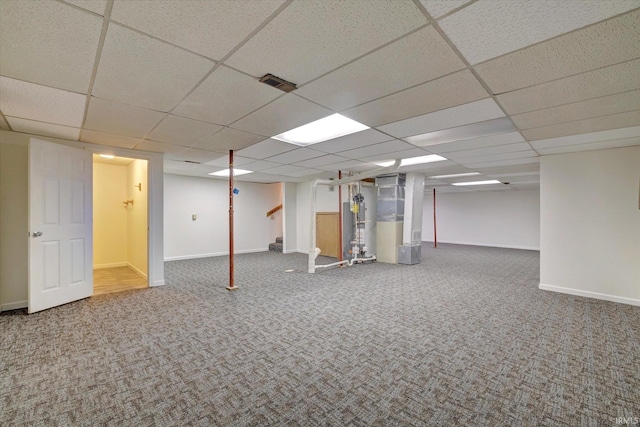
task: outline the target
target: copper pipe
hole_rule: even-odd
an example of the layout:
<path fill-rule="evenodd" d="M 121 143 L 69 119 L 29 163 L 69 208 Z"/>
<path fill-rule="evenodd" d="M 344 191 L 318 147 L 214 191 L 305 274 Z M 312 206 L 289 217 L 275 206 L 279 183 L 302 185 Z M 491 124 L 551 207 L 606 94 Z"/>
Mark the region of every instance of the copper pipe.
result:
<path fill-rule="evenodd" d="M 229 283 L 228 290 L 232 290 L 236 289 L 234 282 L 234 227 L 233 192 L 233 150 L 229 150 L 229 268 L 230 266 L 229 275 Z"/>
<path fill-rule="evenodd" d="M 338 185 L 339 209 L 339 261 L 343 261 L 343 227 L 342 223 L 343 219 L 342 204 L 343 204 L 342 199 L 342 194 L 341 185 Z M 338 171 L 338 178 L 339 180 L 343 177 L 341 171 Z"/>
<path fill-rule="evenodd" d="M 436 190 L 434 187 L 433 192 L 433 210 L 434 230 L 434 248 L 437 248 L 437 244 L 436 225 Z"/>

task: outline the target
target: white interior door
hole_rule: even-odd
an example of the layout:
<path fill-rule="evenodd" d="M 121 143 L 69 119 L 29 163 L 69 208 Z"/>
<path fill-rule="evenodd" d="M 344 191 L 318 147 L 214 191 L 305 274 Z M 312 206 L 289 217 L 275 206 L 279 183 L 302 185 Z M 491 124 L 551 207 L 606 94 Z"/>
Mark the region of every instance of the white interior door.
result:
<path fill-rule="evenodd" d="M 91 296 L 93 292 L 92 249 L 92 157 L 90 152 L 58 144 L 32 139 L 29 148 L 29 280 L 28 305 L 29 314 L 35 312 Z"/>

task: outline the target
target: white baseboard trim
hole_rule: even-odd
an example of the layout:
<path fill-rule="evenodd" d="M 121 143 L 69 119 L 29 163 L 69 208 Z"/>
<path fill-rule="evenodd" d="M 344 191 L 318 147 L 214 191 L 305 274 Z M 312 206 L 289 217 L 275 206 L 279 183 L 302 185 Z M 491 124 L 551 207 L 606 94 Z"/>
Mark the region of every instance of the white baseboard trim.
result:
<path fill-rule="evenodd" d="M 146 274 L 132 264 L 129 263 L 128 266 L 130 268 L 140 275 L 146 279 L 147 278 L 147 274 Z"/>
<path fill-rule="evenodd" d="M 228 256 L 230 252 L 221 252 L 204 254 L 200 254 L 179 256 L 165 257 L 163 261 L 169 261 L 182 260 L 204 258 L 222 256 Z M 254 253 L 263 252 L 268 252 L 268 247 L 266 248 L 261 248 L 245 250 L 240 250 L 233 252 L 236 254 Z"/>
<path fill-rule="evenodd" d="M 27 308 L 28 306 L 28 301 L 16 301 L 18 302 L 9 303 L 0 305 L 0 312 L 5 311 L 15 310 L 18 309 Z"/>
<path fill-rule="evenodd" d="M 640 299 L 636 299 L 594 292 L 570 288 L 548 285 L 540 283 L 538 289 L 584 297 L 597 299 L 626 304 L 640 306 Z"/>
<path fill-rule="evenodd" d="M 299 252 L 295 249 L 291 249 L 287 250 L 283 250 L 283 254 L 295 253 Z"/>
<path fill-rule="evenodd" d="M 150 287 L 164 286 L 166 284 L 164 280 L 159 280 L 155 281 L 151 284 L 150 283 Z"/>
<path fill-rule="evenodd" d="M 119 263 L 114 263 L 102 264 L 94 265 L 93 268 L 94 269 L 115 268 L 113 267 L 125 267 L 129 265 L 131 265 L 126 262 L 123 262 Z"/>
<path fill-rule="evenodd" d="M 501 248 L 514 249 L 529 250 L 540 251 L 539 247 L 524 246 L 512 245 L 501 245 L 481 243 L 462 242 L 450 241 L 442 241 L 438 240 L 438 243 L 465 245 L 473 246 L 490 247 Z M 424 243 L 434 243 L 431 241 L 421 241 Z"/>

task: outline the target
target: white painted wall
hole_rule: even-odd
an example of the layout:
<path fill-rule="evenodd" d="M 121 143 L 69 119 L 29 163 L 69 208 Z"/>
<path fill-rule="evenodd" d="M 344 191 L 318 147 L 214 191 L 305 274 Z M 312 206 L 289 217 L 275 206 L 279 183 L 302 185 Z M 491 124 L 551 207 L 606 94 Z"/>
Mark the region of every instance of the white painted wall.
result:
<path fill-rule="evenodd" d="M 127 207 L 127 233 L 128 237 L 127 244 L 127 257 L 128 265 L 142 275 L 146 277 L 148 272 L 147 241 L 148 237 L 147 228 L 148 202 L 147 192 L 148 190 L 148 179 L 147 160 L 136 159 L 127 166 L 127 181 L 126 185 L 127 195 L 127 200 L 133 200 L 134 204 Z M 141 183 L 141 190 L 135 187 Z"/>
<path fill-rule="evenodd" d="M 126 266 L 128 262 L 127 252 L 128 248 L 127 211 L 122 202 L 128 199 L 127 188 L 127 167 L 122 165 L 93 163 L 93 262 L 94 268 L 103 268 L 121 266 Z"/>
<path fill-rule="evenodd" d="M 26 135 L 10 132 L 0 131 L 0 311 L 22 308 L 27 306 L 28 291 L 27 284 L 28 258 L 28 163 L 28 143 L 29 139 Z"/>
<path fill-rule="evenodd" d="M 283 183 L 283 227 L 283 252 L 288 253 L 297 251 L 297 199 L 297 183 Z"/>
<path fill-rule="evenodd" d="M 228 255 L 229 249 L 228 224 L 229 220 L 228 205 L 228 182 L 224 180 L 165 174 L 164 178 L 165 184 L 165 259 L 171 260 L 223 255 Z M 240 192 L 234 198 L 234 253 L 266 251 L 272 240 L 271 221 L 265 213 L 280 203 L 280 184 L 261 184 L 236 181 L 235 186 Z M 197 220 L 192 221 L 192 214 L 197 214 Z"/>
<path fill-rule="evenodd" d="M 639 207 L 640 157 L 640 146 L 546 156 L 541 159 L 541 288 L 561 292 L 631 304 L 640 305 L 640 211 Z"/>
<path fill-rule="evenodd" d="M 297 183 L 296 199 L 297 207 L 296 221 L 297 231 L 297 251 L 303 253 L 308 253 L 310 246 L 311 214 L 310 190 L 311 186 L 310 182 Z M 330 191 L 328 186 L 324 185 L 318 185 L 316 192 L 316 212 L 338 212 L 339 208 L 338 189 L 334 186 L 334 191 Z"/>
<path fill-rule="evenodd" d="M 438 242 L 536 250 L 540 249 L 540 192 L 536 190 L 503 190 L 501 191 L 490 191 L 436 194 L 437 237 Z M 433 241 L 433 198 L 432 191 L 428 191 L 424 199 L 422 235 L 423 241 Z"/>

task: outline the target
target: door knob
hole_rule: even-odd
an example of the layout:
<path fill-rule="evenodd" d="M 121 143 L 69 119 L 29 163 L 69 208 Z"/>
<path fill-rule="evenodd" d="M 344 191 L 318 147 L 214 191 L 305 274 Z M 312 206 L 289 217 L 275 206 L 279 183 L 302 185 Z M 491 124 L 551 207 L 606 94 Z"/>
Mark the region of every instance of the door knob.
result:
<path fill-rule="evenodd" d="M 42 236 L 43 233 L 38 231 L 36 232 L 34 232 L 32 233 L 32 237 L 36 238 Z"/>

